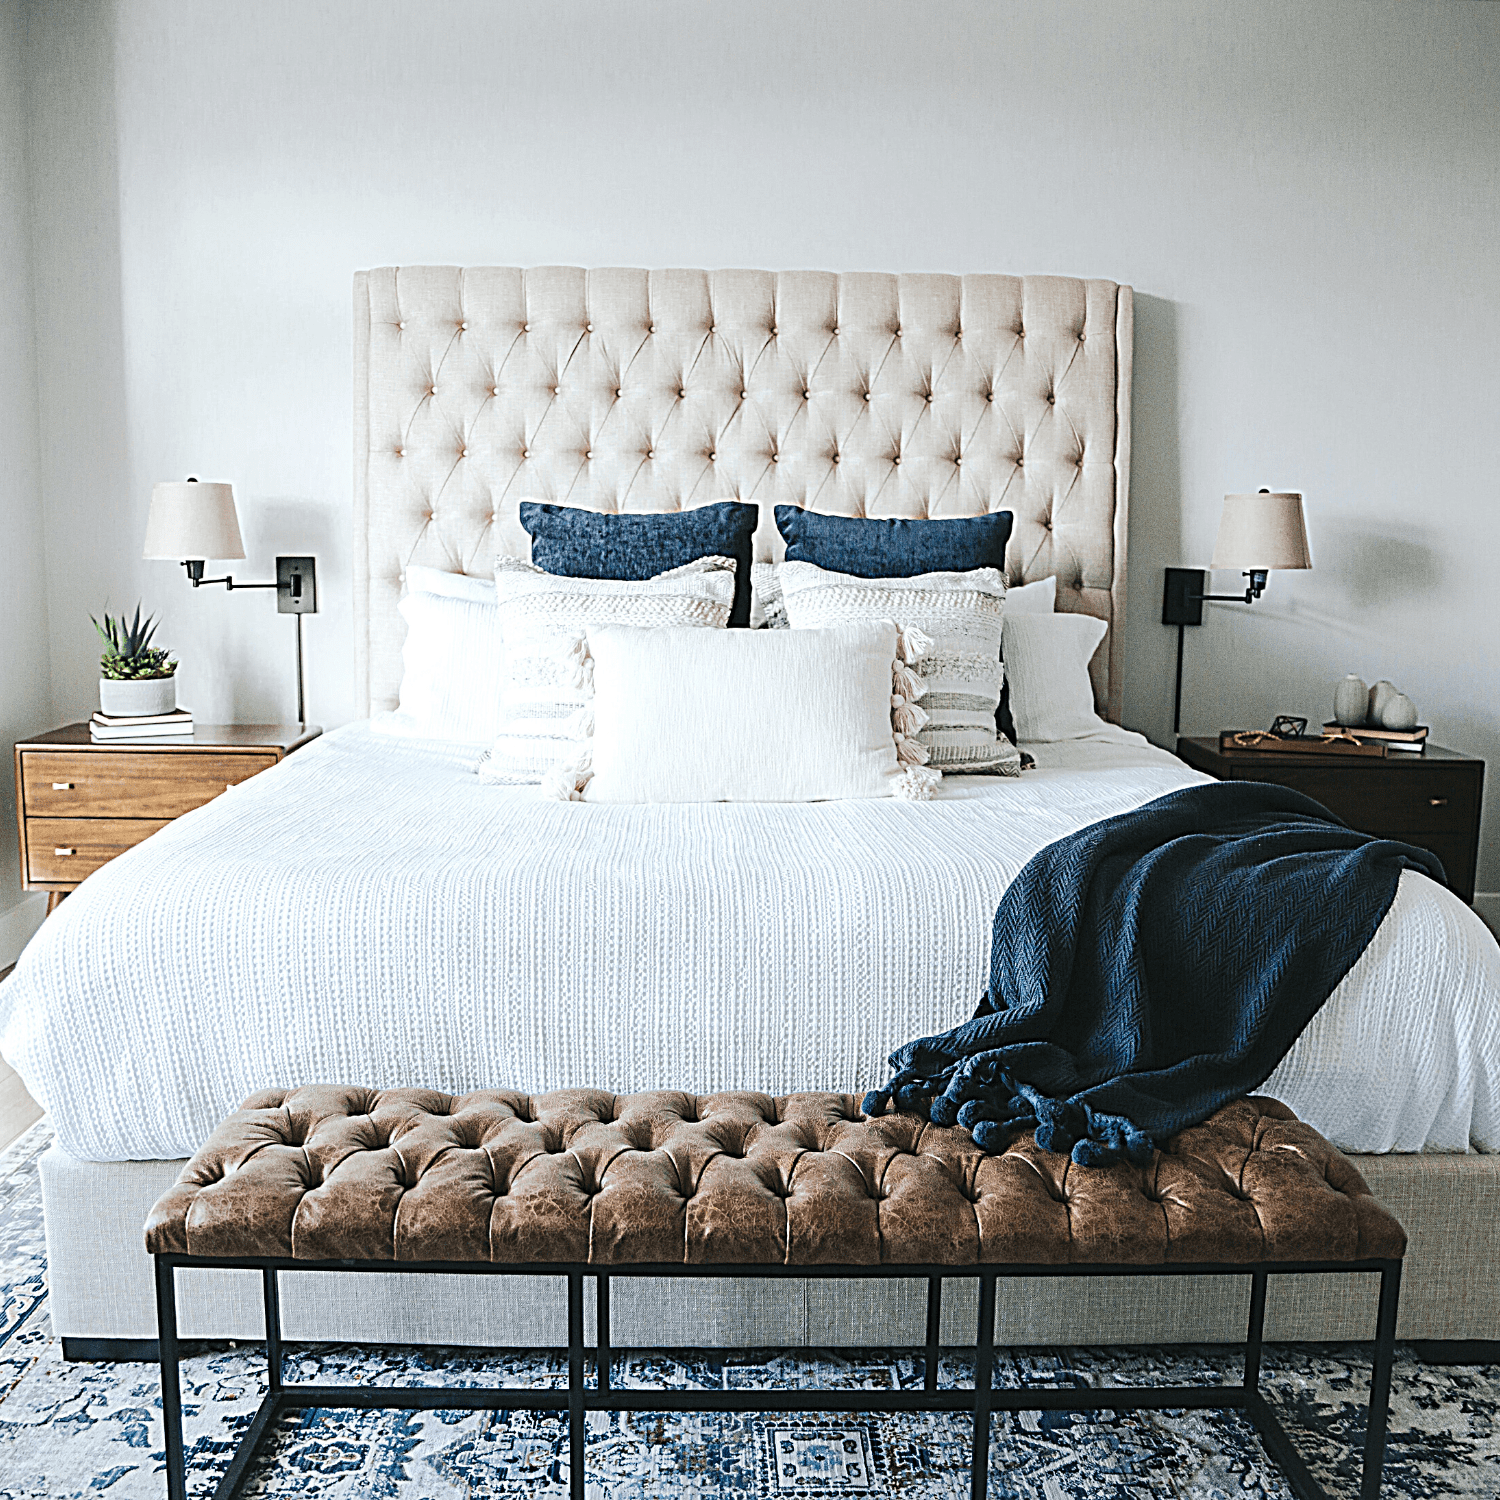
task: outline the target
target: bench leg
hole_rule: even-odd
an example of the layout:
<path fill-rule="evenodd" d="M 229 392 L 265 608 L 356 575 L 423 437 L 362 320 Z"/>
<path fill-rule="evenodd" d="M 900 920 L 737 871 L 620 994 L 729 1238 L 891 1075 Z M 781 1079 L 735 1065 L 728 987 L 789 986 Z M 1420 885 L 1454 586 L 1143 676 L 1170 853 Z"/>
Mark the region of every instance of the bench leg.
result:
<path fill-rule="evenodd" d="M 1382 1273 L 1363 1462 L 1360 1500 L 1379 1500 L 1386 1441 L 1401 1269 L 1401 1261 L 1387 1263 Z"/>
<path fill-rule="evenodd" d="M 568 1273 L 568 1369 L 570 1468 L 570 1500 L 585 1500 L 584 1354 L 583 1331 L 583 1275 L 578 1270 Z"/>
<path fill-rule="evenodd" d="M 1245 1347 L 1243 1387 L 1247 1392 L 1258 1390 L 1262 1353 L 1262 1342 L 1268 1278 L 1266 1272 L 1253 1272 L 1250 1307 Z"/>
<path fill-rule="evenodd" d="M 182 1424 L 179 1359 L 173 1266 L 157 1257 L 155 1264 L 158 1336 L 168 1500 L 186 1500 L 185 1465 Z"/>
<path fill-rule="evenodd" d="M 942 1278 L 938 1276 L 928 1277 L 924 1385 L 925 1391 L 936 1391 L 940 1356 L 940 1345 Z"/>
<path fill-rule="evenodd" d="M 990 1436 L 991 1397 L 993 1377 L 993 1337 L 996 1306 L 996 1276 L 990 1272 L 980 1276 L 977 1340 L 976 1344 L 973 1446 L 971 1456 L 971 1500 L 986 1500 L 988 1492 L 988 1471 Z"/>
<path fill-rule="evenodd" d="M 265 1268 L 263 1272 L 263 1304 L 267 1357 L 269 1390 L 274 1394 L 282 1389 L 283 1371 L 277 1271 L 273 1268 Z"/>

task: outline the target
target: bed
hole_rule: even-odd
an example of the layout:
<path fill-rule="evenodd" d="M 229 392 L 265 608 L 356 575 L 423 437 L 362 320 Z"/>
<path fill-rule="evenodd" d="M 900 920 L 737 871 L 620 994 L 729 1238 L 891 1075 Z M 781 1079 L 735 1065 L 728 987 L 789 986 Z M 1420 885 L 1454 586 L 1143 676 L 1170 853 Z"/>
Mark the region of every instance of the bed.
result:
<path fill-rule="evenodd" d="M 331 1079 L 386 1085 L 652 1088 L 862 1089 L 878 1081 L 892 1045 L 964 1018 L 982 988 L 994 902 L 1031 852 L 1063 834 L 1199 778 L 1119 725 L 1131 361 L 1131 291 L 1107 282 L 1040 278 L 419 268 L 362 273 L 356 282 L 356 672 L 371 720 L 348 725 L 167 828 L 97 873 L 51 918 L 0 996 L 0 1043 L 59 1131 L 42 1165 L 54 1324 L 75 1354 L 120 1352 L 155 1331 L 140 1227 L 148 1207 L 217 1118 L 255 1087 Z M 515 507 L 529 497 L 624 509 L 668 509 L 729 495 L 853 514 L 939 516 L 1012 509 L 1011 583 L 1057 578 L 1058 608 L 1097 614 L 1113 627 L 1091 666 L 1102 723 L 1091 737 L 1031 748 L 1039 767 L 1021 778 L 949 777 L 932 803 L 607 808 L 555 803 L 477 780 L 477 750 L 391 734 L 400 669 L 402 574 L 413 563 L 483 576 L 496 551 L 522 551 Z M 1376 941 L 1266 1088 L 1361 1158 L 1368 1179 L 1413 1231 L 1401 1332 L 1426 1339 L 1488 1338 L 1500 1308 L 1500 951 L 1469 909 L 1433 884 L 1408 874 Z M 620 1342 L 853 1345 L 912 1337 L 922 1318 L 919 1288 L 780 1283 L 620 1289 Z M 376 1277 L 303 1289 L 292 1276 L 285 1307 L 288 1336 L 499 1344 L 557 1343 L 562 1302 L 438 1279 L 420 1302 Z M 1148 1292 L 1126 1277 L 1083 1293 L 1067 1282 L 1002 1307 L 999 1336 L 1011 1342 L 1232 1338 L 1244 1311 L 1191 1280 Z M 1371 1312 L 1364 1290 L 1314 1282 L 1271 1301 L 1271 1337 L 1362 1337 Z M 253 1290 L 238 1273 L 198 1272 L 180 1294 L 186 1336 L 254 1337 Z M 289 851 L 273 831 L 294 824 L 321 830 Z"/>

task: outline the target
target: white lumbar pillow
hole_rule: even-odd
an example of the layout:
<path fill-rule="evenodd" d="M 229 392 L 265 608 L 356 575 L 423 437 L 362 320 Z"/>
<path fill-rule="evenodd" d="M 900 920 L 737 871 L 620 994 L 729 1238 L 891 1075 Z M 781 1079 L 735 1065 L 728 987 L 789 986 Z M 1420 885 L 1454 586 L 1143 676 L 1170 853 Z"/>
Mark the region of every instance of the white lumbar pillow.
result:
<path fill-rule="evenodd" d="M 506 677 L 504 649 L 493 583 L 414 566 L 406 571 L 407 592 L 397 606 L 408 628 L 402 650 L 403 670 L 397 714 L 378 717 L 373 726 L 384 733 L 481 745 L 493 740 L 500 726 L 501 696 Z"/>
<path fill-rule="evenodd" d="M 716 632 L 727 627 L 734 597 L 735 561 L 720 557 L 706 557 L 643 581 L 600 580 L 550 574 L 525 561 L 501 556 L 496 562 L 497 608 L 509 670 L 501 701 L 501 720 L 491 749 L 478 768 L 482 779 L 502 784 L 537 784 L 548 772 L 565 767 L 579 774 L 586 772 L 593 692 L 586 632 L 595 625 L 679 626 Z"/>
<path fill-rule="evenodd" d="M 927 687 L 924 722 L 915 736 L 930 754 L 930 764 L 945 773 L 1019 774 L 1021 760 L 1015 747 L 997 733 L 996 714 L 1003 682 L 1001 658 L 1002 626 L 1007 591 L 1001 571 L 994 568 L 922 574 L 906 578 L 865 578 L 833 572 L 799 560 L 781 563 L 778 573 L 786 615 L 793 631 L 861 620 L 884 619 L 925 634 L 933 642 L 919 669 Z"/>
<path fill-rule="evenodd" d="M 1105 727 L 1095 710 L 1089 664 L 1109 628 L 1104 620 L 1078 613 L 1020 614 L 1007 616 L 1004 625 L 1004 656 L 1011 689 L 1010 704 L 1020 742 L 1058 741 L 1097 733 Z"/>
<path fill-rule="evenodd" d="M 920 697 L 921 685 L 897 651 L 916 651 L 921 638 L 907 642 L 889 621 L 870 621 L 820 630 L 715 632 L 609 626 L 588 631 L 594 681 L 592 775 L 582 794 L 587 802 L 792 802 L 899 796 L 925 801 L 940 777 L 922 766 L 902 761 L 892 720 L 893 682 Z"/>

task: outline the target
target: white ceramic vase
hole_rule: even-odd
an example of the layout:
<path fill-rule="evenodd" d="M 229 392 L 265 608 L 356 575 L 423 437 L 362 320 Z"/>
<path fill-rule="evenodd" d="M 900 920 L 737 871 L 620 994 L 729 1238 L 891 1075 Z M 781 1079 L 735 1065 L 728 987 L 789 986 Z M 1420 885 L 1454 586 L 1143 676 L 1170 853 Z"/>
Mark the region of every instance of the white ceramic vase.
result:
<path fill-rule="evenodd" d="M 1382 679 L 1376 682 L 1369 691 L 1367 721 L 1372 726 L 1383 726 L 1385 708 L 1391 699 L 1397 695 L 1397 690 L 1389 680 Z"/>
<path fill-rule="evenodd" d="M 1369 699 L 1369 692 L 1365 683 L 1356 674 L 1349 674 L 1336 685 L 1334 697 L 1334 718 L 1340 726 L 1354 727 L 1366 724 Z"/>
<path fill-rule="evenodd" d="M 176 708 L 176 684 L 174 675 L 162 678 L 134 679 L 116 679 L 100 678 L 100 710 L 106 715 L 136 717 L 172 713 Z"/>
<path fill-rule="evenodd" d="M 1414 703 L 1407 695 L 1397 692 L 1387 700 L 1380 721 L 1382 727 L 1388 730 L 1399 731 L 1410 731 L 1416 727 L 1418 715 Z"/>

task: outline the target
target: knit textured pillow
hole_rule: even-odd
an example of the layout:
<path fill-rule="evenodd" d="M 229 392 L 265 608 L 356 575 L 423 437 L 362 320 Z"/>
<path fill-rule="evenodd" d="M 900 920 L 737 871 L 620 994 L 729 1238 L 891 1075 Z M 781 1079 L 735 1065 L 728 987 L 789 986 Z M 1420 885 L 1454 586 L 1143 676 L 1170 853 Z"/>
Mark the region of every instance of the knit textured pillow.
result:
<path fill-rule="evenodd" d="M 1006 586 L 1000 569 L 929 573 L 906 578 L 866 578 L 826 571 L 810 563 L 788 561 L 777 572 L 791 629 L 822 628 L 858 620 L 888 619 L 904 632 L 919 631 L 931 639 L 931 647 L 923 654 L 920 669 L 927 690 L 920 704 L 908 704 L 914 737 L 927 754 L 929 764 L 945 774 L 1020 774 L 1020 756 L 1015 747 L 997 733 L 996 714 L 1004 676 L 1000 655 Z"/>
<path fill-rule="evenodd" d="M 644 581 L 593 580 L 553 575 L 517 558 L 498 557 L 494 579 L 509 679 L 502 695 L 500 732 L 478 768 L 481 780 L 514 785 L 539 783 L 556 766 L 576 763 L 587 751 L 591 727 L 592 665 L 587 649 L 587 629 L 594 625 L 685 626 L 718 630 L 727 626 L 734 599 L 736 565 L 734 559 L 708 556 Z"/>

